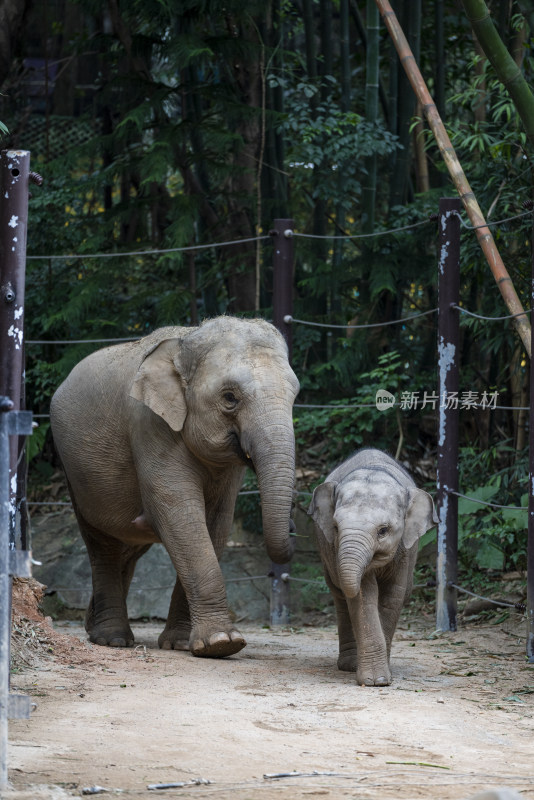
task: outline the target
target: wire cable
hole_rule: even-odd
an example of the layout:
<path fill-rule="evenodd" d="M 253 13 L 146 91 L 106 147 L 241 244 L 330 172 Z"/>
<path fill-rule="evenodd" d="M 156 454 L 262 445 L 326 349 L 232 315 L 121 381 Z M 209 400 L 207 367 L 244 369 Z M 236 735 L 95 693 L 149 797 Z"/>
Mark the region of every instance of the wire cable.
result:
<path fill-rule="evenodd" d="M 445 492 L 478 504 L 495 508 L 513 510 L 521 510 L 528 511 L 528 507 L 520 506 L 513 506 L 501 505 L 480 500 L 480 499 L 467 496 L 458 492 L 448 489 Z"/>
<path fill-rule="evenodd" d="M 431 219 L 428 219 L 419 222 L 393 229 L 389 229 L 366 234 L 359 234 L 351 235 L 347 234 L 343 235 L 321 235 L 292 232 L 292 236 L 301 238 L 316 239 L 339 240 L 349 240 L 370 238 L 393 234 L 399 232 L 414 229 L 423 225 L 426 225 L 435 220 Z"/>
<path fill-rule="evenodd" d="M 526 606 L 522 603 L 510 603 L 503 601 L 497 601 L 490 598 L 479 595 L 463 588 L 453 583 L 447 583 L 448 587 L 453 588 L 461 592 L 478 599 L 497 605 L 497 606 L 513 608 L 523 613 L 526 611 Z"/>
<path fill-rule="evenodd" d="M 525 311 L 516 313 L 516 314 L 494 317 L 479 315 L 464 308 L 455 304 L 451 304 L 451 308 L 453 308 L 467 315 L 481 320 L 488 321 L 498 321 L 515 318 L 521 316 L 531 313 L 532 309 L 530 308 Z"/>
<path fill-rule="evenodd" d="M 65 260 L 80 259 L 107 258 L 134 256 L 142 256 L 194 251 L 261 241 L 272 239 L 268 234 L 262 236 L 228 241 L 171 248 L 107 253 L 77 254 L 49 255 L 35 255 L 27 256 L 27 260 L 50 259 L 61 259 Z"/>
<path fill-rule="evenodd" d="M 454 215 L 458 216 L 463 227 L 468 230 L 476 230 L 488 227 L 492 227 L 516 220 L 520 218 L 532 215 L 532 211 L 526 211 L 511 217 L 496 221 L 492 222 L 487 222 L 484 224 L 476 226 L 471 226 L 464 222 L 463 218 L 459 212 L 453 212 Z"/>
<path fill-rule="evenodd" d="M 369 324 L 355 325 L 351 325 L 347 324 L 343 325 L 327 323 L 317 323 L 294 318 L 290 315 L 286 315 L 283 321 L 287 324 L 296 323 L 308 326 L 327 328 L 333 328 L 346 330 L 351 329 L 359 329 L 374 328 L 408 322 L 417 318 L 438 312 L 438 307 L 427 311 L 412 315 L 408 317 L 402 318 L 395 320 Z"/>

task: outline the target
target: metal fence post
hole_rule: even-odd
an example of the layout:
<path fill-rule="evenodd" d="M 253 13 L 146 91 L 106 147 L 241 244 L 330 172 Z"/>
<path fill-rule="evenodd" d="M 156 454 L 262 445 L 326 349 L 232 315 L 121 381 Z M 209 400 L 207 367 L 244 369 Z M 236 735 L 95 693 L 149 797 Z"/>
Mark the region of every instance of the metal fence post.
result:
<path fill-rule="evenodd" d="M 0 395 L 10 397 L 15 410 L 20 410 L 23 393 L 24 355 L 24 304 L 28 200 L 30 152 L 21 150 L 5 150 L 0 153 Z M 10 531 L 11 549 L 15 549 L 16 544 L 27 549 L 27 542 L 21 543 L 20 536 L 16 537 L 17 507 L 17 468 L 20 448 L 18 439 L 14 438 L 10 441 Z"/>
<path fill-rule="evenodd" d="M 529 485 L 528 518 L 527 561 L 527 598 L 526 621 L 527 628 L 526 633 L 526 654 L 528 663 L 534 663 L 534 367 L 531 356 L 530 375 L 530 401 L 529 424 Z M 531 246 L 532 250 L 531 259 L 531 308 L 534 308 L 534 219 L 533 221 Z M 534 346 L 534 314 L 531 314 L 531 341 Z M 534 354 L 534 350 L 530 351 Z"/>
<path fill-rule="evenodd" d="M 290 362 L 292 355 L 292 332 L 291 321 L 286 319 L 292 316 L 293 308 L 293 268 L 294 258 L 293 235 L 294 221 L 290 219 L 275 219 L 272 233 L 273 243 L 273 323 L 283 335 L 287 343 Z M 288 625 L 290 621 L 290 601 L 289 564 L 279 565 L 271 562 L 271 567 L 270 622 L 271 626 Z"/>
<path fill-rule="evenodd" d="M 10 483 L 9 479 L 10 463 L 10 437 L 32 433 L 31 412 L 12 412 L 13 404 L 8 397 L 0 397 L 0 790 L 7 785 L 7 764 L 8 718 L 28 718 L 30 713 L 30 698 L 25 695 L 9 695 L 10 653 L 11 615 L 11 576 L 19 574 L 23 566 L 20 551 L 13 551 L 10 547 Z"/>
<path fill-rule="evenodd" d="M 454 493 L 458 491 L 459 390 L 459 311 L 452 306 L 459 304 L 460 269 L 459 264 L 460 242 L 460 212 L 462 205 L 459 198 L 441 198 L 439 205 L 440 230 L 439 235 L 438 296 L 439 313 L 438 320 L 438 348 L 439 394 L 440 399 L 437 462 L 437 479 L 438 531 L 436 580 L 437 584 L 436 611 L 436 629 L 456 631 L 457 601 L 457 590 L 451 585 L 457 583 L 458 517 L 458 498 Z"/>
<path fill-rule="evenodd" d="M 292 329 L 291 322 L 285 319 L 293 314 L 293 282 L 294 242 L 293 237 L 294 221 L 290 219 L 274 219 L 274 229 L 270 232 L 273 238 L 273 323 L 283 335 L 288 346 L 290 362 L 292 357 Z"/>
<path fill-rule="evenodd" d="M 17 521 L 22 519 L 17 503 L 25 509 L 24 486 L 18 478 L 18 464 L 23 445 L 21 437 L 32 432 L 31 413 L 22 411 L 24 368 L 24 301 L 30 152 L 6 149 L 0 153 L 0 789 L 7 784 L 7 718 L 29 717 L 30 701 L 26 696 L 9 694 L 12 576 L 31 577 L 31 557 L 25 537 L 19 532 L 26 529 L 23 523 L 17 533 Z M 38 183 L 41 177 L 36 175 L 31 177 Z"/>

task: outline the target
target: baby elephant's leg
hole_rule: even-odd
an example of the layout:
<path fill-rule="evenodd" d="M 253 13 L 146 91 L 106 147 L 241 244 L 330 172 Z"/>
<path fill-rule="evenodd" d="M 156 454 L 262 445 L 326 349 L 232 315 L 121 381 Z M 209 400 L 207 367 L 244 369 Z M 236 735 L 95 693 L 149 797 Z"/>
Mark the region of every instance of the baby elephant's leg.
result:
<path fill-rule="evenodd" d="M 391 684 L 391 675 L 389 667 L 386 638 L 383 631 L 378 608 L 378 586 L 374 572 L 363 577 L 359 594 L 355 597 L 347 600 L 348 607 L 355 636 L 358 659 L 356 679 L 359 684 L 371 686 L 385 686 Z"/>
<path fill-rule="evenodd" d="M 333 593 L 336 611 L 339 643 L 339 655 L 337 664 L 339 669 L 343 671 L 357 672 L 357 647 L 351 619 L 346 599 L 340 592 Z"/>
<path fill-rule="evenodd" d="M 382 628 L 385 636 L 387 646 L 388 662 L 390 657 L 391 644 L 401 612 L 411 593 L 413 581 L 413 571 L 416 555 L 408 551 L 404 556 L 400 563 L 396 565 L 394 573 L 383 576 L 383 580 L 379 580 L 379 597 L 378 606 Z"/>

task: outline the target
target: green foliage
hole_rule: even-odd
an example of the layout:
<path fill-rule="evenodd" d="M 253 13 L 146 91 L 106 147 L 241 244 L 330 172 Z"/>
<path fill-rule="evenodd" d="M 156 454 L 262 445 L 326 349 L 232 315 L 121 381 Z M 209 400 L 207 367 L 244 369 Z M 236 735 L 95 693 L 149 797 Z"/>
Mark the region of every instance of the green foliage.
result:
<path fill-rule="evenodd" d="M 298 592 L 302 609 L 304 612 L 315 611 L 324 612 L 332 609 L 333 601 L 325 579 L 322 568 L 317 565 L 300 562 L 296 559 L 291 566 L 291 577 L 299 580 L 299 588 Z"/>
<path fill-rule="evenodd" d="M 235 512 L 242 520 L 245 530 L 261 533 L 263 529 L 262 527 L 261 506 L 259 499 L 259 492 L 256 474 L 249 469 L 247 469 L 241 492 L 237 499 Z"/>
<path fill-rule="evenodd" d="M 34 428 L 32 434 L 27 438 L 26 445 L 26 459 L 28 464 L 30 464 L 34 458 L 40 455 L 44 447 L 50 427 L 50 424 L 41 422 L 38 427 Z"/>
<path fill-rule="evenodd" d="M 402 435 L 402 460 L 435 462 L 437 413 L 418 409 L 378 412 L 375 402 L 377 388 L 397 394 L 436 389 L 436 316 L 426 316 L 402 324 L 378 326 L 437 307 L 437 230 L 427 218 L 437 211 L 439 198 L 455 193 L 431 134 L 424 132 L 430 187 L 419 192 L 412 146 L 400 146 L 406 132 L 398 81 L 389 70 L 396 58 L 382 37 L 379 74 L 391 101 L 372 121 L 362 114 L 366 80 L 365 47 L 350 47 L 350 100 L 342 86 L 339 17 L 334 13 L 330 41 L 323 36 L 325 4 L 312 3 L 311 30 L 305 29 L 299 5 L 283 1 L 280 6 L 192 0 L 176 3 L 159 0 L 114 4 L 120 25 L 103 19 L 101 2 L 78 0 L 85 24 L 67 41 L 61 20 L 50 13 L 50 30 L 41 32 L 66 74 L 90 54 L 97 90 L 88 102 L 77 88 L 79 108 L 70 119 L 72 139 L 61 139 L 60 157 L 46 156 L 44 143 L 32 152 L 32 168 L 44 173 L 45 183 L 31 197 L 28 253 L 47 258 L 27 261 L 26 338 L 66 341 L 140 336 L 163 324 L 184 324 L 219 313 L 256 313 L 272 319 L 271 244 L 260 253 L 260 309 L 253 309 L 242 287 L 256 267 L 256 246 L 202 250 L 194 254 L 117 255 L 243 238 L 271 229 L 273 215 L 296 220 L 296 232 L 353 239 L 296 239 L 294 317 L 348 327 L 343 331 L 294 326 L 293 365 L 301 383 L 300 403 L 334 408 L 294 409 L 299 463 L 323 474 L 359 446 L 376 445 L 394 453 Z M 475 54 L 471 30 L 462 10 L 446 3 L 443 34 L 447 49 L 444 91 L 446 124 L 479 204 L 490 221 L 516 215 L 531 192 L 533 155 L 512 102 L 491 68 Z M 504 505 L 521 505 L 525 467 L 518 418 L 504 411 L 489 412 L 489 418 L 465 411 L 461 418 L 461 485 L 467 495 L 477 491 Z M 480 392 L 498 390 L 500 405 L 517 405 L 526 384 L 526 361 L 509 321 L 490 324 L 462 316 L 461 388 Z M 524 513 L 460 505 L 465 568 L 471 563 L 522 565 L 524 556 Z M 53 390 L 76 362 L 100 344 L 28 345 L 28 408 L 46 414 Z M 461 303 L 468 309 L 490 317 L 504 314 L 503 304 L 473 233 L 461 227 Z M 495 240 L 525 307 L 530 306 L 530 216 L 494 227 Z M 434 1 L 422 21 L 420 63 L 433 95 L 438 93 Z M 367 178 L 366 159 L 377 156 L 376 233 L 409 228 L 363 240 L 362 188 Z M 0 134 L 8 143 L 25 126 L 27 102 L 15 84 L 2 100 Z M 237 504 L 248 528 L 262 529 L 257 496 L 242 496 Z M 64 121 L 51 106 L 34 114 L 46 127 L 45 142 L 53 142 Z M 534 83 L 533 38 L 524 41 L 522 69 L 528 82 Z M 401 157 L 410 160 L 398 206 L 392 203 Z M 510 37 L 520 28 L 523 19 L 516 8 L 508 21 Z M 48 439 L 44 425 L 32 443 L 32 455 Z M 255 488 L 255 477 L 247 473 L 246 489 Z M 265 130 L 260 129 L 265 99 Z"/>
<path fill-rule="evenodd" d="M 487 506 L 483 512 L 475 508 L 459 510 L 460 519 L 459 536 L 461 560 L 468 569 L 472 567 L 472 556 L 475 556 L 477 566 L 481 569 L 526 569 L 527 508 L 528 494 L 523 494 L 519 500 L 523 505 L 523 510 L 509 509 L 493 509 Z M 469 497 L 491 497 L 496 494 L 496 488 L 491 486 L 482 486 L 470 492 Z"/>
<path fill-rule="evenodd" d="M 304 451 L 313 452 L 315 457 L 324 462 L 324 474 L 362 446 L 373 446 L 395 452 L 399 434 L 398 418 L 394 412 L 377 410 L 376 397 L 379 388 L 395 393 L 399 401 L 402 389 L 407 387 L 413 392 L 410 376 L 405 372 L 406 366 L 398 353 L 394 351 L 379 357 L 378 364 L 374 369 L 359 375 L 357 394 L 343 399 L 332 401 L 329 409 L 295 409 L 294 422 L 296 434 L 297 451 L 302 456 Z"/>
<path fill-rule="evenodd" d="M 287 156 L 290 169 L 290 184 L 295 192 L 306 192 L 313 199 L 320 197 L 334 207 L 343 207 L 350 212 L 361 195 L 363 178 L 365 174 L 365 159 L 371 155 L 388 156 L 398 147 L 397 137 L 388 131 L 382 123 L 371 123 L 352 111 L 344 112 L 337 106 L 335 98 L 339 90 L 336 79 L 329 75 L 325 79 L 328 85 L 328 95 L 317 104 L 311 105 L 310 100 L 319 94 L 319 88 L 313 82 L 300 80 L 294 87 L 287 80 L 271 75 L 268 82 L 271 88 L 280 87 L 284 89 L 291 112 L 286 113 L 279 123 L 279 130 L 285 135 L 289 144 Z M 313 182 L 311 171 L 320 171 L 320 182 Z M 343 174 L 343 183 L 339 181 L 339 174 Z"/>

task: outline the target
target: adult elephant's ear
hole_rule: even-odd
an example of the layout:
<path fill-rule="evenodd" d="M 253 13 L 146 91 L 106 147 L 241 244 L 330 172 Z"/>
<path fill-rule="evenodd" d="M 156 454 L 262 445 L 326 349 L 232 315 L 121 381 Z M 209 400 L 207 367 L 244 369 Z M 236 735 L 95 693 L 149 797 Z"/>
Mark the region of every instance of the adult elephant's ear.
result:
<path fill-rule="evenodd" d="M 167 422 L 171 429 L 177 432 L 182 429 L 187 414 L 187 410 L 182 379 L 175 364 L 178 347 L 178 340 L 170 339 L 157 344 L 145 357 L 137 372 L 130 390 L 130 396 L 142 403 Z"/>

